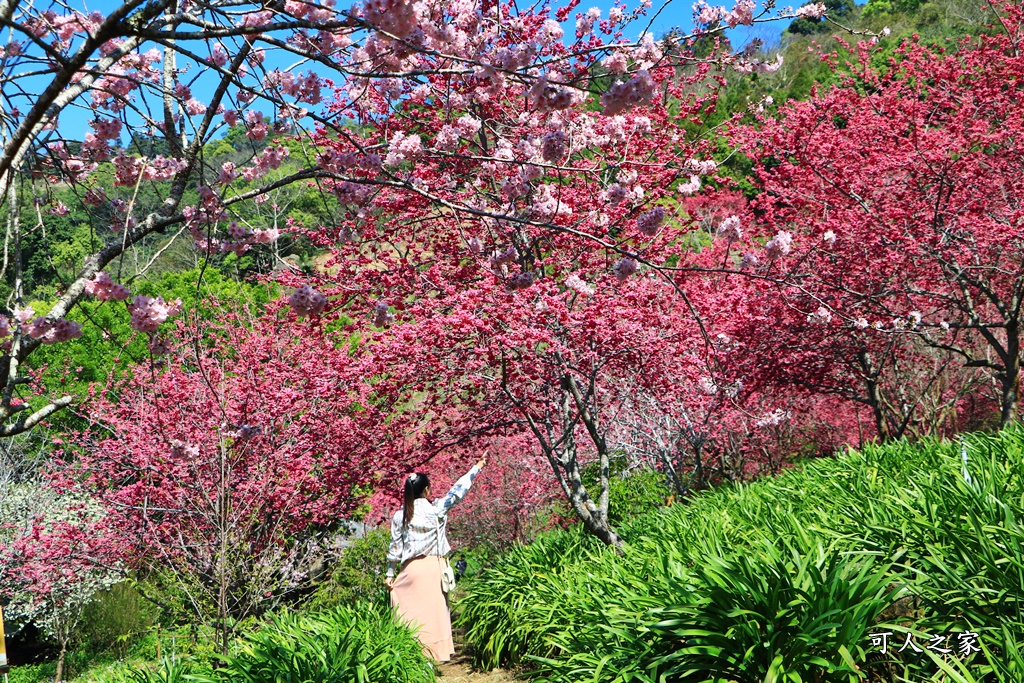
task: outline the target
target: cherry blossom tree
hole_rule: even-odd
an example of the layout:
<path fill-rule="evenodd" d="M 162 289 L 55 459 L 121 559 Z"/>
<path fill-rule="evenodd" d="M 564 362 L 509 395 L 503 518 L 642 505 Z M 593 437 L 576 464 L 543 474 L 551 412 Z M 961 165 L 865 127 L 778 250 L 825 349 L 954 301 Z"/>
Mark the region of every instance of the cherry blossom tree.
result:
<path fill-rule="evenodd" d="M 103 511 L 85 496 L 60 494 L 44 482 L 34 477 L 16 483 L 7 481 L 0 497 L 0 596 L 5 602 L 5 619 L 20 626 L 32 623 L 56 643 L 58 654 L 54 682 L 59 683 L 62 679 L 66 655 L 84 609 L 98 593 L 124 579 L 118 567 L 106 564 L 105 537 L 96 530 Z"/>
<path fill-rule="evenodd" d="M 104 511 L 100 530 L 110 554 L 130 569 L 173 576 L 199 621 L 214 618 L 221 648 L 225 652 L 238 620 L 267 610 L 305 584 L 311 561 L 327 552 L 341 520 L 353 515 L 379 480 L 392 480 L 407 466 L 399 460 L 382 461 L 375 450 L 394 436 L 341 349 L 309 342 L 309 330 L 271 320 L 255 327 L 225 322 L 186 343 L 172 345 L 161 369 L 138 368 L 130 376 L 115 380 L 90 403 L 91 429 L 74 436 L 55 475 L 60 486 L 95 499 Z"/>
<path fill-rule="evenodd" d="M 663 215 L 654 207 L 674 177 L 689 181 L 696 171 L 681 167 L 692 150 L 692 135 L 666 145 L 656 171 L 646 147 L 638 158 L 621 140 L 643 123 L 642 111 L 684 101 L 679 114 L 692 117 L 709 101 L 708 74 L 721 67 L 749 72 L 777 68 L 752 49 L 695 61 L 688 36 L 655 41 L 644 29 L 646 9 L 617 4 L 605 14 L 594 9 L 574 13 L 578 1 L 522 9 L 498 3 L 368 0 L 350 6 L 293 0 L 250 6 L 230 2 L 194 3 L 187 0 L 132 0 L 107 13 L 9 0 L 0 9 L 12 38 L 0 49 L 3 95 L 0 116 L 0 188 L 7 218 L 5 275 L 11 280 L 10 314 L 0 331 L 8 341 L 0 371 L 0 435 L 21 433 L 75 400 L 69 395 L 23 401 L 24 363 L 38 345 L 74 339 L 80 324 L 68 317 L 82 296 L 103 296 L 147 308 L 166 304 L 132 299 L 131 282 L 153 264 L 130 265 L 123 255 L 143 246 L 157 259 L 174 237 L 189 236 L 202 255 L 242 253 L 276 241 L 275 215 L 245 209 L 291 183 L 310 183 L 325 195 L 321 237 L 329 242 L 399 225 L 391 242 L 407 245 L 421 238 L 415 223 L 437 213 L 473 223 L 484 217 L 503 222 L 492 240 L 509 246 L 514 230 L 557 236 L 575 235 L 604 250 L 609 233 L 642 216 L 642 230 L 656 231 Z M 46 315 L 27 310 L 21 273 L 23 236 L 46 233 L 47 222 L 72 208 L 86 210 L 91 218 L 88 255 L 74 265 Z M 731 9 L 699 5 L 697 38 L 772 18 L 744 0 Z M 244 160 L 212 163 L 206 154 L 222 130 L 241 126 L 244 130 Z M 82 110 L 90 120 L 87 135 L 72 135 L 69 119 Z M 635 180 L 649 171 L 660 177 L 641 194 Z M 594 215 L 598 197 L 607 197 L 618 209 Z M 573 190 L 558 185 L 570 176 L 581 178 Z M 686 67 L 689 96 L 676 78 Z"/>
<path fill-rule="evenodd" d="M 885 67 L 873 67 L 870 43 L 857 45 L 858 67 L 842 84 L 805 102 L 787 104 L 777 117 L 743 129 L 747 153 L 757 160 L 764 193 L 756 202 L 768 240 L 756 275 L 781 283 L 777 294 L 799 315 L 824 332 L 812 337 L 842 337 L 848 359 L 834 381 L 853 370 L 852 358 L 862 355 L 861 379 L 870 384 L 903 359 L 909 347 L 893 337 L 909 335 L 939 353 L 955 356 L 964 368 L 982 368 L 997 382 L 1000 419 L 1004 426 L 1018 420 L 1021 355 L 1021 309 L 1024 298 L 1024 243 L 1021 226 L 1022 207 L 1019 88 L 1022 60 L 1019 49 L 1022 27 L 1021 8 L 1007 5 L 1001 10 L 999 31 L 963 41 L 951 52 L 909 41 Z M 881 435 L 892 422 L 899 434 L 901 416 L 875 417 Z M 883 398 L 874 398 L 871 404 L 880 411 Z"/>
<path fill-rule="evenodd" d="M 884 441 L 910 436 L 943 435 L 964 427 L 956 417 L 962 400 L 973 391 L 988 393 L 977 370 L 962 368 L 952 353 L 923 343 L 911 319 L 900 321 L 888 329 L 868 325 L 862 318 L 847 322 L 800 287 L 790 287 L 770 279 L 747 281 L 744 315 L 731 318 L 727 332 L 742 343 L 742 351 L 730 357 L 735 371 L 747 378 L 749 389 L 762 393 L 783 392 L 796 394 L 834 396 L 867 409 L 867 429 L 857 441 L 876 437 Z"/>

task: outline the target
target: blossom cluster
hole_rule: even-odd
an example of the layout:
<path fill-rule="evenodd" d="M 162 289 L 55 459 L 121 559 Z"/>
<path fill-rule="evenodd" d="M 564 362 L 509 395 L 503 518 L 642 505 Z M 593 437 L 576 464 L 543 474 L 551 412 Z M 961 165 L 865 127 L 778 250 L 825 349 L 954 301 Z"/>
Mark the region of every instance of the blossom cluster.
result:
<path fill-rule="evenodd" d="M 591 295 L 595 293 L 595 289 L 579 277 L 579 275 L 575 273 L 568 275 L 565 281 L 565 284 L 567 288 L 585 296 Z"/>
<path fill-rule="evenodd" d="M 302 316 L 319 315 L 324 309 L 327 303 L 327 298 L 307 284 L 296 289 L 289 298 L 289 305 L 291 309 L 298 316 Z"/>
<path fill-rule="evenodd" d="M 832 315 L 828 308 L 821 306 L 806 317 L 808 323 L 815 324 L 826 324 L 832 321 Z"/>
<path fill-rule="evenodd" d="M 628 257 L 624 257 L 617 262 L 613 267 L 616 279 L 621 282 L 626 280 L 631 275 L 637 272 L 639 265 L 636 260 Z"/>
<path fill-rule="evenodd" d="M 102 301 L 122 301 L 128 298 L 130 292 L 127 286 L 119 283 L 115 283 L 106 271 L 99 271 L 95 274 L 93 279 L 85 284 L 85 291 L 87 295 L 95 296 Z"/>
<path fill-rule="evenodd" d="M 144 333 L 154 333 L 159 326 L 169 318 L 180 313 L 183 304 L 179 298 L 169 304 L 161 296 L 153 297 L 138 294 L 128 306 L 130 317 L 130 325 L 133 330 Z"/>
<path fill-rule="evenodd" d="M 723 220 L 717 230 L 717 234 L 729 243 L 738 242 L 742 237 L 742 233 L 741 222 L 738 216 L 732 215 Z"/>
<path fill-rule="evenodd" d="M 751 0 L 739 0 L 736 4 L 733 10 L 727 13 L 723 16 L 723 20 L 730 28 L 734 28 L 738 25 L 752 25 L 754 20 L 753 13 L 756 4 Z"/>
<path fill-rule="evenodd" d="M 611 116 L 628 110 L 634 107 L 651 103 L 656 93 L 656 85 L 648 70 L 638 71 L 635 76 L 627 81 L 616 83 L 605 93 L 601 96 L 600 101 L 605 115 Z"/>
<path fill-rule="evenodd" d="M 804 19 L 820 19 L 826 15 L 827 7 L 822 3 L 811 3 L 802 6 L 796 10 L 796 17 Z"/>
<path fill-rule="evenodd" d="M 754 422 L 755 427 L 761 428 L 776 427 L 787 421 L 791 416 L 791 412 L 778 408 L 759 419 Z"/>
<path fill-rule="evenodd" d="M 396 166 L 409 157 L 413 157 L 420 153 L 422 149 L 422 143 L 419 135 L 407 135 L 399 130 L 393 136 L 390 141 L 388 154 L 385 158 L 385 164 L 389 166 Z"/>
<path fill-rule="evenodd" d="M 373 310 L 374 315 L 373 320 L 373 325 L 380 327 L 384 327 L 388 326 L 394 322 L 395 318 L 394 314 L 390 312 L 388 303 L 382 300 L 377 302 Z"/>
<path fill-rule="evenodd" d="M 64 319 L 52 320 L 46 317 L 38 316 L 22 329 L 31 337 L 39 340 L 45 344 L 52 344 L 66 341 L 82 336 L 82 328 L 80 323 Z"/>
<path fill-rule="evenodd" d="M 666 218 L 666 213 L 663 207 L 657 207 L 649 211 L 642 214 L 637 218 L 637 228 L 644 236 L 654 236 L 665 222 Z"/>
<path fill-rule="evenodd" d="M 510 246 L 504 251 L 495 251 L 491 256 L 489 260 L 489 267 L 494 274 L 500 277 L 507 275 L 509 265 L 516 262 L 519 258 L 519 253 L 514 246 Z"/>
<path fill-rule="evenodd" d="M 535 274 L 531 271 L 524 271 L 513 275 L 506 280 L 506 286 L 509 291 L 515 291 L 529 288 L 535 283 Z"/>
<path fill-rule="evenodd" d="M 788 255 L 792 248 L 792 234 L 786 231 L 779 231 L 776 236 L 767 242 L 765 246 L 766 254 L 769 260 L 775 261 Z"/>
<path fill-rule="evenodd" d="M 140 179 L 158 181 L 169 180 L 186 166 L 185 161 L 180 159 L 167 158 L 161 155 L 155 157 L 151 159 L 143 156 L 127 155 L 123 153 L 114 157 L 112 161 L 115 169 L 114 186 L 134 186 Z"/>

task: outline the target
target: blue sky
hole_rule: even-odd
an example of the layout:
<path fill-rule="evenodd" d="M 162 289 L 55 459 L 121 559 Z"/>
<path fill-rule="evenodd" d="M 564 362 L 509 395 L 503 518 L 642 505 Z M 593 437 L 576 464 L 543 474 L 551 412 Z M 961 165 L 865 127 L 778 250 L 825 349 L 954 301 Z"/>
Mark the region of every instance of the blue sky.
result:
<path fill-rule="evenodd" d="M 649 12 L 650 19 L 644 19 L 633 24 L 628 38 L 637 38 L 642 30 L 649 26 L 649 31 L 659 37 L 672 28 L 677 27 L 685 33 L 692 31 L 692 0 L 656 0 Z M 777 42 L 781 32 L 789 22 L 785 20 L 746 27 L 739 27 L 728 33 L 734 45 L 739 46 L 756 37 L 771 46 Z M 87 122 L 92 116 L 86 109 L 73 107 L 61 114 L 60 131 L 67 137 L 80 139 L 87 130 Z M 585 11 L 592 7 L 599 7 L 605 17 L 612 4 L 612 0 L 585 0 L 578 6 L 577 11 Z M 268 51 L 267 68 L 288 68 L 295 57 L 276 56 Z M 88 8 L 108 12 L 120 4 L 109 0 L 96 3 L 89 3 Z M 575 11 L 564 25 L 567 37 L 572 36 L 575 30 Z M 201 95 L 203 81 L 201 77 L 193 87 L 199 99 L 203 99 Z M 726 7 L 731 9 L 731 0 L 726 0 Z M 17 105 L 27 109 L 24 100 Z M 39 79 L 39 88 L 44 85 L 43 79 Z M 340 6 L 351 0 L 340 0 Z"/>

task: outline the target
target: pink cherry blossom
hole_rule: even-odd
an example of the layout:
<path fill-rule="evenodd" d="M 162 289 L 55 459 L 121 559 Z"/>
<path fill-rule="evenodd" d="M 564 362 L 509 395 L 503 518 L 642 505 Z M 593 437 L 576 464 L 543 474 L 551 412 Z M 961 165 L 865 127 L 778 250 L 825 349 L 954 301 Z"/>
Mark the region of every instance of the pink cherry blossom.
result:
<path fill-rule="evenodd" d="M 742 236 L 741 222 L 738 216 L 732 215 L 723 220 L 719 226 L 717 232 L 719 236 L 724 238 L 730 244 L 740 240 Z"/>
<path fill-rule="evenodd" d="M 809 19 L 819 19 L 825 16 L 828 8 L 822 3 L 809 3 L 798 8 L 795 14 L 798 18 Z"/>
<path fill-rule="evenodd" d="M 289 298 L 289 305 L 293 311 L 299 316 L 319 315 L 324 309 L 327 303 L 327 298 L 322 294 L 314 289 L 309 285 L 303 285 L 294 291 Z"/>
<path fill-rule="evenodd" d="M 616 262 L 613 268 L 617 280 L 624 281 L 631 275 L 637 272 L 639 265 L 637 261 L 629 257 L 625 257 Z"/>
<path fill-rule="evenodd" d="M 776 236 L 769 241 L 765 246 L 766 255 L 768 259 L 773 261 L 784 257 L 789 254 L 792 248 L 792 233 L 785 231 L 779 231 Z"/>
<path fill-rule="evenodd" d="M 114 282 L 105 271 L 100 271 L 95 274 L 93 279 L 85 284 L 85 292 L 90 295 L 95 296 L 102 301 L 122 301 L 128 298 L 130 294 L 128 287 L 122 284 Z"/>
<path fill-rule="evenodd" d="M 654 236 L 665 222 L 666 218 L 666 211 L 661 207 L 656 207 L 650 211 L 640 215 L 637 219 L 637 228 L 644 236 Z"/>

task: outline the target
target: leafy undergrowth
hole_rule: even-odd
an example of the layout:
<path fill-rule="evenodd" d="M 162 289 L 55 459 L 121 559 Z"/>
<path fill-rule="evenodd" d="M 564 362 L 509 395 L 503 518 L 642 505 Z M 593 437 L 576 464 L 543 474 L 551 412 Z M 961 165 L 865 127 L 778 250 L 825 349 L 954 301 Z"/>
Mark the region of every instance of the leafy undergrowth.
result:
<path fill-rule="evenodd" d="M 389 607 L 382 603 L 361 602 L 320 612 L 304 613 L 283 613 L 273 616 L 262 628 L 240 638 L 232 655 L 216 669 L 209 662 L 186 657 L 162 660 L 157 666 L 115 669 L 94 680 L 98 683 L 431 683 L 437 680 L 435 667 L 425 656 L 415 635 L 407 628 L 397 623 Z"/>
<path fill-rule="evenodd" d="M 1014 430 L 966 437 L 969 465 L 965 471 L 959 444 L 931 441 L 873 446 L 837 459 L 817 461 L 773 479 L 699 495 L 689 503 L 637 519 L 623 534 L 631 542 L 621 556 L 574 531 L 556 532 L 514 551 L 475 581 L 458 605 L 458 622 L 481 667 L 518 666 L 534 681 L 558 683 L 844 681 L 937 681 L 1018 683 L 1024 678 L 1024 432 Z M 879 634 L 888 632 L 886 654 L 880 653 Z"/>

